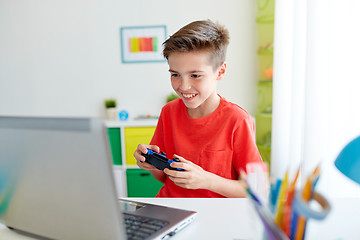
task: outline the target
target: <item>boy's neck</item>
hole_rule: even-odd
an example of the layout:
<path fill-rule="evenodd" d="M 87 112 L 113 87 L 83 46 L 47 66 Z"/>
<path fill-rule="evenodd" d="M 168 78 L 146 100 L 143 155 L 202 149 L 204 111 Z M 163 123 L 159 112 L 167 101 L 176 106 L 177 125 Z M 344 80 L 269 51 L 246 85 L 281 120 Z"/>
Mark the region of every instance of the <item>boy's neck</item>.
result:
<path fill-rule="evenodd" d="M 202 118 L 207 116 L 214 112 L 218 107 L 220 103 L 221 98 L 220 97 L 217 93 L 215 96 L 208 100 L 198 107 L 194 109 L 187 108 L 187 113 L 190 118 L 195 119 Z"/>

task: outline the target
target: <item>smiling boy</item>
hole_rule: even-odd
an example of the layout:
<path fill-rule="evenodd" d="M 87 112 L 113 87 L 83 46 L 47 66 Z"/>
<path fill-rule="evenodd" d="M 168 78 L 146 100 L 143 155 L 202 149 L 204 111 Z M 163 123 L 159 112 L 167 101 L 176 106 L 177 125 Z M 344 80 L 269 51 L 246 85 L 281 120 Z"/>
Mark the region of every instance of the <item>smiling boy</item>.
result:
<path fill-rule="evenodd" d="M 262 162 L 261 158 L 255 143 L 255 132 L 254 121 L 246 111 L 237 105 L 228 101 L 217 93 L 216 88 L 218 81 L 223 79 L 226 71 L 226 64 L 225 59 L 229 38 L 228 29 L 207 19 L 206 21 L 196 21 L 186 25 L 164 42 L 163 54 L 168 62 L 172 88 L 181 97 L 166 104 L 162 109 L 154 135 L 149 145 L 139 144 L 134 156 L 137 160 L 137 164 L 140 168 L 150 171 L 155 178 L 164 184 L 156 197 L 245 197 L 246 193 L 242 181 L 238 180 L 241 169 L 245 171 L 247 163 Z M 140 153 L 147 153 L 147 147 L 157 152 L 162 151 L 166 152 L 168 157 L 175 155 L 181 161 L 172 163 L 171 167 L 184 169 L 184 171 L 178 171 L 166 169 L 162 171 L 145 162 L 145 157 Z"/>

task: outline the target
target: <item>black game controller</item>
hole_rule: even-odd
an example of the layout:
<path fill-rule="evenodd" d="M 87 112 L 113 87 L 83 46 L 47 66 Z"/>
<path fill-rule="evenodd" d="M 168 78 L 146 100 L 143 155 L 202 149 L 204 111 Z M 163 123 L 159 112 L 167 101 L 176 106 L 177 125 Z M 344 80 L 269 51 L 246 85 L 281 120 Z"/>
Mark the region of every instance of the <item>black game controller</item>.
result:
<path fill-rule="evenodd" d="M 179 168 L 174 168 L 170 167 L 170 164 L 173 162 L 180 162 L 178 158 L 173 158 L 173 160 L 171 160 L 167 158 L 165 153 L 162 152 L 160 153 L 155 152 L 149 149 L 147 149 L 147 154 L 141 153 L 145 158 L 146 159 L 145 162 L 149 163 L 156 167 L 156 168 L 160 170 L 164 170 L 166 168 L 171 169 L 169 170 L 184 171 L 183 169 Z"/>

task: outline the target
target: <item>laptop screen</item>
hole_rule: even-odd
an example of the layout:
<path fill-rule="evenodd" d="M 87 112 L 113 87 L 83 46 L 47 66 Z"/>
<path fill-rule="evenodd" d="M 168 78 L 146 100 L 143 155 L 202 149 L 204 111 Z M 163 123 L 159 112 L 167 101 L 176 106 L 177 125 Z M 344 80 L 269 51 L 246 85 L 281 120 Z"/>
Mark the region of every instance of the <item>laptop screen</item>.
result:
<path fill-rule="evenodd" d="M 102 239 L 118 239 L 124 237 L 124 231 L 120 211 L 113 211 L 118 208 L 111 166 L 111 160 L 104 127 L 101 119 L 79 118 L 46 118 L 24 117 L 0 117 L 0 221 L 5 225 L 28 232 L 59 239 Z"/>

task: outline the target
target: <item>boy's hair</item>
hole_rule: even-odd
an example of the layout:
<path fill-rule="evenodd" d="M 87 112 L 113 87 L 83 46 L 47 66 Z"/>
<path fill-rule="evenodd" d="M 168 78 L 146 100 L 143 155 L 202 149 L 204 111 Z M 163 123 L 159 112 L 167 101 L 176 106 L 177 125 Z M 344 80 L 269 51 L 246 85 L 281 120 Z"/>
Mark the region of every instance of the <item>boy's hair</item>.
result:
<path fill-rule="evenodd" d="M 225 61 L 226 55 L 226 50 L 229 43 L 229 33 L 227 29 L 222 25 L 215 23 L 210 20 L 205 20 L 203 21 L 195 21 L 183 27 L 174 34 L 167 39 L 163 44 L 164 47 L 163 51 L 163 55 L 168 61 L 168 57 L 173 53 L 180 52 L 204 51 L 208 51 L 210 54 L 210 63 L 213 67 L 215 69 L 221 65 Z"/>

